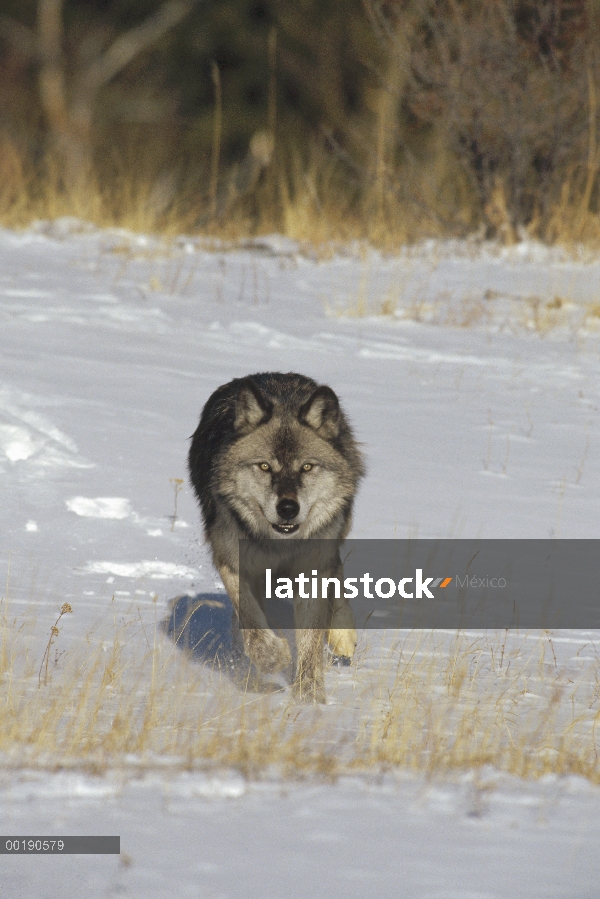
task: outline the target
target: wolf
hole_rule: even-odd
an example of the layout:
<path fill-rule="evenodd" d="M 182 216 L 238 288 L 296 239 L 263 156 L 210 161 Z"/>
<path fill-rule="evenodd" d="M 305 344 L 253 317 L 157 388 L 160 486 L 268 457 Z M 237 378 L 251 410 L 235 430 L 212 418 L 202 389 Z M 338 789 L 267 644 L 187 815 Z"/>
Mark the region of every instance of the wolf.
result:
<path fill-rule="evenodd" d="M 235 379 L 217 389 L 206 402 L 190 446 L 188 460 L 189 476 L 200 506 L 206 536 L 217 569 L 231 599 L 239 624 L 240 602 L 244 604 L 244 627 L 241 631 L 245 653 L 261 672 L 276 672 L 292 664 L 288 642 L 268 628 L 263 609 L 263 598 L 254 591 L 240 595 L 239 539 L 251 540 L 259 552 L 265 541 L 315 539 L 342 540 L 350 531 L 355 493 L 364 472 L 363 458 L 334 390 L 298 373 L 266 372 Z M 297 659 L 292 691 L 297 698 L 325 702 L 323 675 L 323 631 L 334 654 L 351 659 L 357 642 L 352 612 L 343 600 L 313 602 L 301 621 L 310 625 L 296 633 Z"/>

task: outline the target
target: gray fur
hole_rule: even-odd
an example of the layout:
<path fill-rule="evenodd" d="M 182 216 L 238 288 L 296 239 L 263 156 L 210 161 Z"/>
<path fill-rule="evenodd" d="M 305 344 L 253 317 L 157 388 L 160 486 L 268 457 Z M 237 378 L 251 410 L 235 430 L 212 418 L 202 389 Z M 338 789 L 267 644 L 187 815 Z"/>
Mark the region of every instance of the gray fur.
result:
<path fill-rule="evenodd" d="M 333 390 L 299 374 L 261 373 L 229 382 L 216 390 L 206 403 L 191 444 L 188 461 L 190 478 L 201 507 L 206 537 L 216 566 L 239 616 L 240 601 L 244 602 L 244 619 L 256 622 L 256 628 L 242 630 L 245 652 L 260 671 L 278 671 L 292 663 L 288 644 L 267 627 L 259 595 L 239 596 L 238 541 L 245 538 L 260 541 L 267 539 L 287 540 L 309 538 L 343 539 L 350 530 L 353 502 L 359 480 L 364 474 L 362 456 Z M 297 665 L 294 680 L 294 693 L 302 698 L 324 701 L 323 667 L 323 630 L 307 629 L 297 632 Z M 328 622 L 322 609 L 309 609 L 308 619 L 329 628 L 328 639 L 335 653 L 352 657 L 356 640 L 351 611 L 346 604 L 337 602 Z"/>

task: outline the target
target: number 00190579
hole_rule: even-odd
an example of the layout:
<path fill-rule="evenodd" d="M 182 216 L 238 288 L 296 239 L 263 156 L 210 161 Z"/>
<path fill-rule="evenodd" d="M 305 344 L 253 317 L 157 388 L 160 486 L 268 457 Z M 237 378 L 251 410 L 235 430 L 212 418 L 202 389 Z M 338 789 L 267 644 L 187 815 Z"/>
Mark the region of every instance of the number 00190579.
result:
<path fill-rule="evenodd" d="M 64 850 L 64 841 L 60 839 L 54 840 L 36 840 L 30 839 L 14 840 L 8 839 L 5 844 L 6 852 L 60 852 Z"/>

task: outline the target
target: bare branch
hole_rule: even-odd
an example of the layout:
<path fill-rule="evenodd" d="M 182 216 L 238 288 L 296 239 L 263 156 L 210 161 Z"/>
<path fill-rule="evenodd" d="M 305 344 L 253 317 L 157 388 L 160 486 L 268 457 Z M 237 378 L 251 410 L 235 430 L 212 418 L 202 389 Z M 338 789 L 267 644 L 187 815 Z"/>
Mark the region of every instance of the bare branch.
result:
<path fill-rule="evenodd" d="M 63 38 L 63 28 L 62 13 L 64 0 L 39 0 L 37 28 L 38 50 L 40 61 L 39 82 L 42 105 L 49 124 L 56 134 L 68 131 L 68 115 L 66 95 L 65 75 L 62 50 Z"/>
<path fill-rule="evenodd" d="M 57 65 L 62 55 L 63 27 L 62 12 L 65 0 L 38 0 L 38 20 L 37 25 L 39 46 L 39 50 L 43 63 Z"/>
<path fill-rule="evenodd" d="M 83 76 L 81 89 L 88 97 L 95 95 L 100 88 L 109 82 L 141 52 L 158 40 L 191 12 L 199 0 L 168 0 L 159 10 L 140 25 L 117 37 L 106 51 L 91 64 Z"/>
<path fill-rule="evenodd" d="M 30 60 L 37 58 L 38 49 L 36 36 L 33 30 L 18 21 L 7 16 L 0 16 L 0 37 L 12 46 L 23 59 Z"/>
<path fill-rule="evenodd" d="M 410 42 L 406 38 L 407 33 L 412 32 L 414 25 L 414 11 L 411 3 L 402 15 L 402 23 L 398 15 L 395 19 L 388 19 L 383 11 L 381 3 L 374 0 L 363 0 L 363 4 L 374 32 L 382 46 L 387 46 L 388 51 L 397 56 L 401 65 L 407 74 L 410 72 L 411 54 Z"/>
<path fill-rule="evenodd" d="M 382 12 L 380 4 L 372 0 L 363 0 L 362 4 L 373 30 L 379 40 L 383 44 L 388 43 L 392 43 L 393 39 L 392 32 L 388 19 Z"/>

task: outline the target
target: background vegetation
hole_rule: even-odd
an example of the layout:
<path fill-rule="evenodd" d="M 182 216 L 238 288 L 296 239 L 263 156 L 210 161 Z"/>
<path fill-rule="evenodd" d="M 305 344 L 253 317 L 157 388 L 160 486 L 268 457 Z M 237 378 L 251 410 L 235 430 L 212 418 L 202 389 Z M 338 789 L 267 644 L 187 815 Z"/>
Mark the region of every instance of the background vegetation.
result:
<path fill-rule="evenodd" d="M 528 234 L 546 240 L 597 242 L 600 232 L 598 113 L 600 0 L 296 0 L 0 0 L 0 219 L 9 225 L 65 214 L 142 229 L 205 231 L 231 236 L 275 229 L 301 239 L 324 240 L 357 237 L 388 245 L 435 234 L 462 236 L 474 231 L 510 242 Z"/>

